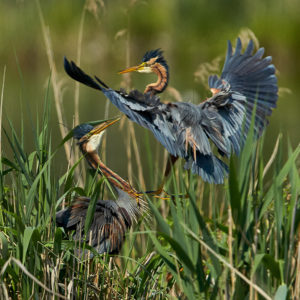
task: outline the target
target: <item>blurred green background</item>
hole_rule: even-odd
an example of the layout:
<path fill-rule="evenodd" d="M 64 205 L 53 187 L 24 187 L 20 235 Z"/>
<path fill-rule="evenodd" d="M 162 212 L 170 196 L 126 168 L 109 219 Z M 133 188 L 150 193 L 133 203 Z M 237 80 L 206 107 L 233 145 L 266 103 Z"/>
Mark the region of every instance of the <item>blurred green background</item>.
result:
<path fill-rule="evenodd" d="M 116 72 L 124 68 L 128 62 L 126 56 L 129 52 L 129 62 L 133 65 L 139 62 L 147 50 L 161 48 L 165 51 L 165 56 L 170 66 L 170 85 L 179 91 L 183 100 L 197 103 L 210 95 L 208 88 L 194 77 L 199 65 L 221 56 L 222 65 L 227 46 L 227 40 L 234 42 L 242 28 L 250 28 L 266 51 L 266 55 L 272 55 L 274 63 L 278 70 L 278 80 L 281 90 L 277 108 L 272 115 L 266 136 L 266 155 L 270 155 L 277 136 L 280 131 L 292 141 L 293 148 L 299 142 L 300 88 L 300 61 L 299 57 L 300 41 L 300 6 L 297 0 L 269 0 L 265 1 L 253 0 L 240 1 L 236 0 L 227 1 L 217 0 L 212 1 L 196 0 L 185 1 L 175 0 L 124 1 L 120 0 L 63 1 L 59 0 L 41 1 L 40 6 L 51 37 L 53 54 L 63 94 L 62 101 L 66 118 L 66 126 L 71 130 L 74 117 L 74 94 L 75 84 L 63 71 L 63 56 L 76 61 L 79 47 L 81 49 L 80 66 L 89 73 L 98 75 L 101 79 L 112 87 L 118 89 L 124 78 Z M 0 0 L 0 78 L 2 82 L 3 70 L 6 65 L 6 74 L 3 109 L 3 127 L 8 128 L 8 118 L 19 131 L 24 123 L 26 148 L 31 151 L 31 114 L 33 125 L 41 114 L 50 74 L 50 69 L 36 1 L 22 0 Z M 121 154 L 125 151 L 126 139 L 126 126 L 121 129 L 116 127 L 109 130 L 107 147 L 109 166 L 126 177 L 126 156 Z M 103 95 L 91 89 L 81 86 L 79 100 L 80 122 L 103 119 L 106 101 Z M 57 145 L 61 140 L 51 87 L 53 145 Z M 133 74 L 131 78 L 131 86 L 143 90 L 146 84 L 155 78 L 150 75 Z M 135 125 L 138 145 L 143 151 L 145 130 Z M 62 149 L 60 158 L 62 162 L 57 165 L 58 172 L 64 172 L 66 160 Z M 162 153 L 163 148 L 157 145 L 153 137 L 149 135 L 150 142 L 154 144 L 157 153 Z M 2 140 L 3 155 L 9 156 L 6 140 Z M 110 105 L 109 116 L 116 116 L 119 112 Z M 78 47 L 78 40 L 83 19 L 82 42 Z M 172 99 L 172 95 L 167 92 L 160 97 L 164 100 Z"/>

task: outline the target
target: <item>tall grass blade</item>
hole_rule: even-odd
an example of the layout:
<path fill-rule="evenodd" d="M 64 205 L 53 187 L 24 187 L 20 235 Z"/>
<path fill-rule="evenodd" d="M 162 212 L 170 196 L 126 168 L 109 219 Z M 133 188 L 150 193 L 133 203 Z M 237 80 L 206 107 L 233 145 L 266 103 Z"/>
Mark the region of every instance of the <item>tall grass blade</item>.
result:
<path fill-rule="evenodd" d="M 27 252 L 31 239 L 33 233 L 35 229 L 31 227 L 26 227 L 23 234 L 23 249 L 22 262 L 24 265 L 26 258 Z"/>
<path fill-rule="evenodd" d="M 300 153 L 300 145 L 298 145 L 294 151 L 289 157 L 287 161 L 282 168 L 277 176 L 276 175 L 277 184 L 282 184 L 288 175 L 291 169 Z M 259 219 L 261 219 L 264 214 L 266 213 L 267 209 L 271 202 L 273 198 L 274 194 L 274 188 L 275 187 L 271 186 L 266 194 L 264 198 L 264 203 L 260 211 L 259 215 Z"/>
<path fill-rule="evenodd" d="M 274 300 L 285 300 L 287 296 L 288 292 L 287 286 L 285 285 L 281 285 L 277 290 L 275 296 L 274 295 Z"/>

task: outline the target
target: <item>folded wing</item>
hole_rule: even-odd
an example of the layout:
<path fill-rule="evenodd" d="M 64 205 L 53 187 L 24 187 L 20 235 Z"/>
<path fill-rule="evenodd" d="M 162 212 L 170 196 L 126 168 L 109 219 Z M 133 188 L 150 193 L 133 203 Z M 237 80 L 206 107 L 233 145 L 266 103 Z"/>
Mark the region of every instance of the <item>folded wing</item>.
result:
<path fill-rule="evenodd" d="M 128 213 L 124 208 L 118 206 L 117 202 L 109 200 L 104 201 L 100 200 L 97 201 L 93 219 L 89 231 L 84 240 L 84 229 L 86 217 L 90 199 L 86 197 L 76 197 L 71 206 L 56 213 L 56 225 L 63 227 L 67 231 L 74 230 L 73 239 L 77 241 L 84 241 L 93 247 L 100 254 L 106 253 L 115 254 L 119 252 L 124 241 L 126 231 L 131 227 L 132 223 Z"/>

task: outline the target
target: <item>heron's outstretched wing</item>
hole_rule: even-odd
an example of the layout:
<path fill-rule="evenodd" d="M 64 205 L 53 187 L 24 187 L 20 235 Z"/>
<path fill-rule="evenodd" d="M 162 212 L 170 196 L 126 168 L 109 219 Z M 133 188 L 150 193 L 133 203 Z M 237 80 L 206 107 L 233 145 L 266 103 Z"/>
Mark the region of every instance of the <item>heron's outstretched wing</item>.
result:
<path fill-rule="evenodd" d="M 255 113 L 255 119 L 254 130 L 257 137 L 261 134 L 268 122 L 267 117 L 272 114 L 272 109 L 276 107 L 278 93 L 277 79 L 275 75 L 275 67 L 271 63 L 272 59 L 270 56 L 263 58 L 264 48 L 260 48 L 254 55 L 252 55 L 254 47 L 252 39 L 249 43 L 244 53 L 241 53 L 242 47 L 240 39 L 238 37 L 235 51 L 233 54 L 231 43 L 228 41 L 228 49 L 222 73 L 220 79 L 215 75 L 209 77 L 209 86 L 214 94 L 212 98 L 200 104 L 203 114 L 213 115 L 221 125 L 216 132 L 222 134 L 222 138 L 216 138 L 215 132 L 211 132 L 207 126 L 206 132 L 216 145 L 220 151 L 229 156 L 232 148 L 238 155 L 243 144 L 251 123 L 252 113 Z M 215 129 L 215 126 L 210 127 Z"/>
<path fill-rule="evenodd" d="M 115 105 L 122 111 L 127 108 L 132 109 L 139 111 L 143 111 L 148 109 L 154 106 L 159 102 L 159 98 L 155 96 L 151 97 L 149 94 L 145 95 L 138 91 L 134 90 L 127 94 L 123 91 L 115 91 L 108 87 L 105 83 L 95 76 L 95 80 L 84 72 L 72 61 L 69 62 L 65 56 L 64 61 L 64 68 L 66 72 L 69 76 L 75 80 L 95 89 L 102 91 L 108 97 L 114 98 L 112 99 L 109 98 L 112 102 Z"/>
<path fill-rule="evenodd" d="M 132 223 L 129 215 L 124 208 L 118 206 L 118 204 L 114 201 L 106 200 L 108 201 L 98 200 L 96 206 L 92 223 L 89 231 L 87 234 L 85 241 L 95 248 L 99 254 L 108 253 L 118 253 L 125 239 L 125 234 L 127 229 L 130 228 Z M 64 227 L 66 231 L 74 230 L 73 239 L 79 241 L 83 241 L 85 221 L 90 199 L 86 197 L 77 197 L 70 207 L 69 207 L 56 213 L 56 222 L 57 226 Z"/>
<path fill-rule="evenodd" d="M 74 62 L 69 62 L 65 57 L 64 62 L 64 66 L 65 70 L 70 77 L 86 85 L 96 89 L 101 90 L 108 99 L 121 111 L 130 119 L 142 126 L 151 130 L 158 141 L 173 155 L 182 157 L 185 155 L 185 151 L 177 143 L 176 134 L 174 137 L 174 132 L 178 132 L 178 124 L 172 123 L 167 119 L 172 118 L 168 109 L 168 105 L 160 102 L 158 96 L 150 96 L 150 94 L 143 94 L 135 90 L 127 94 L 122 91 L 116 91 L 106 86 L 99 78 L 95 77 L 95 80 L 80 69 Z"/>
<path fill-rule="evenodd" d="M 262 58 L 264 51 L 262 47 L 252 56 L 254 46 L 252 41 L 250 41 L 244 53 L 241 53 L 242 45 L 238 37 L 235 53 L 232 53 L 232 47 L 229 41 L 228 46 L 227 54 L 222 73 L 220 79 L 215 75 L 209 77 L 209 84 L 210 88 L 213 93 L 213 97 L 199 104 L 200 126 L 193 125 L 194 131 L 203 131 L 208 138 L 213 141 L 221 155 L 229 157 L 233 151 L 237 154 L 239 154 L 250 126 L 253 112 L 255 114 L 254 132 L 258 138 L 267 124 L 267 116 L 271 115 L 272 109 L 276 107 L 277 95 L 278 88 L 275 73 L 275 67 L 271 63 L 271 57 Z M 222 182 L 224 174 L 228 171 L 227 166 L 220 160 L 211 154 L 200 151 L 197 155 L 197 159 L 192 159 L 191 155 L 187 163 L 193 172 L 199 174 L 208 181 L 213 182 Z"/>
<path fill-rule="evenodd" d="M 209 85 L 213 93 L 213 97 L 201 103 L 196 108 L 193 104 L 185 103 L 176 103 L 172 105 L 177 109 L 170 107 L 171 114 L 173 118 L 173 124 L 177 117 L 178 128 L 185 128 L 184 142 L 180 140 L 181 135 L 176 136 L 178 145 L 188 142 L 191 149 L 196 149 L 196 151 L 191 151 L 185 157 L 187 161 L 186 166 L 209 182 L 222 183 L 224 176 L 228 172 L 228 168 L 225 163 L 213 155 L 209 141 L 210 140 L 215 144 L 220 154 L 229 157 L 233 151 L 237 154 L 239 154 L 250 126 L 253 112 L 255 114 L 254 119 L 254 131 L 257 137 L 261 134 L 268 122 L 267 117 L 272 114 L 272 109 L 276 107 L 278 95 L 277 79 L 275 75 L 275 68 L 271 61 L 271 57 L 262 58 L 265 49 L 261 48 L 252 56 L 254 46 L 252 41 L 250 41 L 244 53 L 241 53 L 242 45 L 238 37 L 235 53 L 232 53 L 232 47 L 230 42 L 228 42 L 228 50 L 222 73 L 220 79 L 216 75 L 209 77 Z"/>

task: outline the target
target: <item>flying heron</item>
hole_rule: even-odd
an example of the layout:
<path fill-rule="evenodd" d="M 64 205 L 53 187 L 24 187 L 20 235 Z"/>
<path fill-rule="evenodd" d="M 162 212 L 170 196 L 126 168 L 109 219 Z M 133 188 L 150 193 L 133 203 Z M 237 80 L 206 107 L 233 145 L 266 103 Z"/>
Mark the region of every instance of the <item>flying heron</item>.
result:
<path fill-rule="evenodd" d="M 98 150 L 104 130 L 119 120 L 119 118 L 110 121 L 106 121 L 94 127 L 88 124 L 82 124 L 73 129 L 73 135 L 78 141 L 79 147 L 89 164 L 93 169 L 98 170 L 103 174 L 117 191 L 118 197 L 116 200 L 98 200 L 96 204 L 93 219 L 89 230 L 84 241 L 94 247 L 99 254 L 108 253 L 113 254 L 117 254 L 120 250 L 125 238 L 126 231 L 131 228 L 132 224 L 146 211 L 146 205 L 140 194 L 126 181 L 117 174 L 108 168 L 101 160 L 98 154 Z M 73 239 L 79 241 L 83 241 L 84 233 L 84 227 L 88 208 L 91 198 L 79 196 L 75 198 L 70 206 L 56 213 L 56 225 L 62 227 L 67 231 L 74 230 Z"/>
<path fill-rule="evenodd" d="M 135 71 L 142 73 L 156 73 L 158 78 L 156 82 L 148 85 L 143 93 L 133 90 L 126 94 L 123 90 L 117 91 L 110 88 L 97 77 L 92 78 L 81 70 L 73 61 L 69 62 L 65 57 L 64 64 L 65 70 L 70 77 L 88 86 L 102 91 L 106 97 L 130 119 L 144 127 L 150 129 L 159 142 L 163 145 L 174 158 L 183 157 L 186 161 L 185 168 L 190 169 L 209 183 L 223 183 L 229 167 L 219 158 L 213 152 L 210 141 L 215 145 L 221 157 L 229 157 L 234 152 L 239 155 L 250 127 L 253 110 L 255 109 L 254 133 L 258 138 L 268 123 L 267 117 L 271 115 L 272 109 L 276 107 L 278 95 L 277 79 L 275 75 L 275 69 L 270 56 L 263 58 L 264 48 L 260 48 L 253 55 L 254 45 L 252 39 L 248 44 L 245 50 L 242 54 L 242 43 L 238 37 L 234 53 L 229 40 L 226 58 L 220 78 L 216 75 L 209 76 L 208 84 L 213 96 L 198 104 L 186 102 L 173 102 L 163 103 L 157 95 L 167 88 L 169 77 L 169 68 L 160 49 L 149 51 L 145 54 L 140 65 L 118 72 L 123 73 Z"/>

